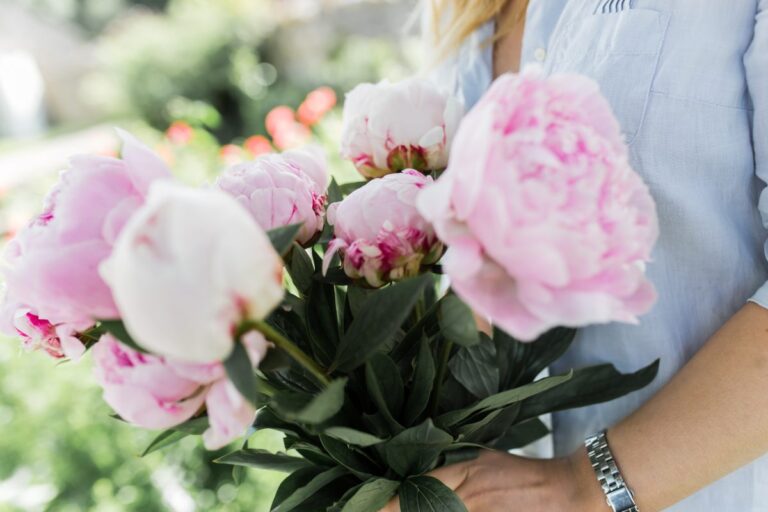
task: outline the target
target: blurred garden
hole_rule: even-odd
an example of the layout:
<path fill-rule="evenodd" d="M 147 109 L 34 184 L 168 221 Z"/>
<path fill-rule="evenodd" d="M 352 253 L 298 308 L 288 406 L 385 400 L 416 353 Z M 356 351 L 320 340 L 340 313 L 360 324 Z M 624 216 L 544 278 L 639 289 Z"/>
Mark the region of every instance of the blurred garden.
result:
<path fill-rule="evenodd" d="M 155 148 L 184 182 L 207 183 L 226 165 L 311 142 L 325 146 L 337 181 L 357 180 L 354 168 L 337 157 L 340 110 L 344 92 L 361 82 L 403 78 L 419 64 L 418 40 L 405 33 L 414 6 L 412 1 L 291 0 L 0 0 L 0 237 L 6 241 L 40 209 L 44 195 L 72 153 L 118 154 L 119 148 L 114 126 L 128 129 Z M 268 511 L 272 494 L 281 477 L 276 473 L 237 472 L 211 462 L 219 453 L 205 453 L 198 438 L 186 438 L 179 443 L 140 457 L 156 433 L 139 431 L 112 418 L 91 375 L 89 360 L 59 363 L 40 353 L 25 353 L 16 340 L 0 340 L 0 511 Z M 250 438 L 250 446 L 276 447 L 278 434 L 264 430 Z M 243 478 L 247 485 L 232 485 L 236 478 Z"/>

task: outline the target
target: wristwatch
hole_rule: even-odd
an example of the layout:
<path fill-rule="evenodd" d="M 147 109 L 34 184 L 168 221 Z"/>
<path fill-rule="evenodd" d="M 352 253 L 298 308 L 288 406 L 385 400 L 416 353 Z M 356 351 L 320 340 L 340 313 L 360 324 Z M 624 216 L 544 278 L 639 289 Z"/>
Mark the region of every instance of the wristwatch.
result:
<path fill-rule="evenodd" d="M 594 471 L 606 497 L 607 502 L 614 512 L 639 512 L 632 492 L 626 484 L 620 472 L 609 447 L 605 430 L 585 439 L 585 444 L 588 456 Z"/>

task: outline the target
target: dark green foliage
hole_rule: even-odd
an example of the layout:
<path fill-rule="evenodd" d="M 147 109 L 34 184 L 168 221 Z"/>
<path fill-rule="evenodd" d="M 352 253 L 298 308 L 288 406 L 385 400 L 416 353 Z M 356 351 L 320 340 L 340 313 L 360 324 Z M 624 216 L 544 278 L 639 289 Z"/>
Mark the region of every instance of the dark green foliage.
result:
<path fill-rule="evenodd" d="M 324 388 L 294 361 L 278 355 L 262 364 L 259 377 L 272 394 L 256 421 L 256 428 L 269 428 L 285 433 L 285 446 L 292 454 L 271 454 L 247 448 L 220 458 L 219 463 L 293 471 L 278 491 L 272 510 L 324 510 L 332 512 L 365 512 L 379 509 L 398 491 L 403 511 L 466 511 L 452 491 L 425 474 L 437 467 L 475 457 L 483 449 L 511 449 L 531 443 L 549 432 L 538 416 L 545 413 L 609 400 L 643 387 L 655 377 L 657 364 L 631 374 L 621 374 L 609 365 L 582 369 L 536 380 L 540 373 L 567 350 L 576 335 L 573 329 L 554 329 L 532 343 L 521 343 L 497 328 L 492 337 L 478 332 L 470 309 L 452 292 L 437 300 L 437 278 L 430 273 L 373 290 L 352 283 L 336 266 L 325 276 L 321 275 L 322 250 L 307 251 L 294 244 L 287 258 L 289 272 L 298 292 L 266 321 L 313 358 L 332 382 Z M 278 247 L 290 247 L 290 235 L 275 237 Z M 173 440 L 178 434 L 170 433 L 156 441 L 155 448 Z M 238 387 L 250 386 L 244 378 Z"/>
<path fill-rule="evenodd" d="M 400 486 L 400 504 L 402 512 L 467 512 L 466 508 L 459 498 L 448 488 L 438 480 L 431 477 L 422 476 L 408 479 Z"/>

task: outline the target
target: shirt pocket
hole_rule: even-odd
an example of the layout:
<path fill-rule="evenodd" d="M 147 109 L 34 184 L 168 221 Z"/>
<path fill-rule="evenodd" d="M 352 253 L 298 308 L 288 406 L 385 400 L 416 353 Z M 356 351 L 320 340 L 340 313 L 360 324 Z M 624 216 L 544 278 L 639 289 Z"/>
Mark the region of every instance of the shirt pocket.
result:
<path fill-rule="evenodd" d="M 562 23 L 554 36 L 550 53 L 551 57 L 546 67 L 548 73 L 567 72 L 583 74 L 597 81 L 620 123 L 627 142 L 631 145 L 642 126 L 669 21 L 668 13 L 646 8 L 628 8 L 619 12 L 607 12 L 584 10 Z"/>

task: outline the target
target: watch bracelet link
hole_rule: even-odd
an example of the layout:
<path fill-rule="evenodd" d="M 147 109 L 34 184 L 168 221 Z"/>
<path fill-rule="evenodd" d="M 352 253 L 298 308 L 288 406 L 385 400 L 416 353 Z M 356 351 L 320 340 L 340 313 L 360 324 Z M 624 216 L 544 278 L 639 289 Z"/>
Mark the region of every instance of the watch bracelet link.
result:
<path fill-rule="evenodd" d="M 586 439 L 585 444 L 587 454 L 593 469 L 606 497 L 606 501 L 614 512 L 640 512 L 635 502 L 633 494 L 622 477 L 612 453 L 609 447 L 605 430 Z"/>

